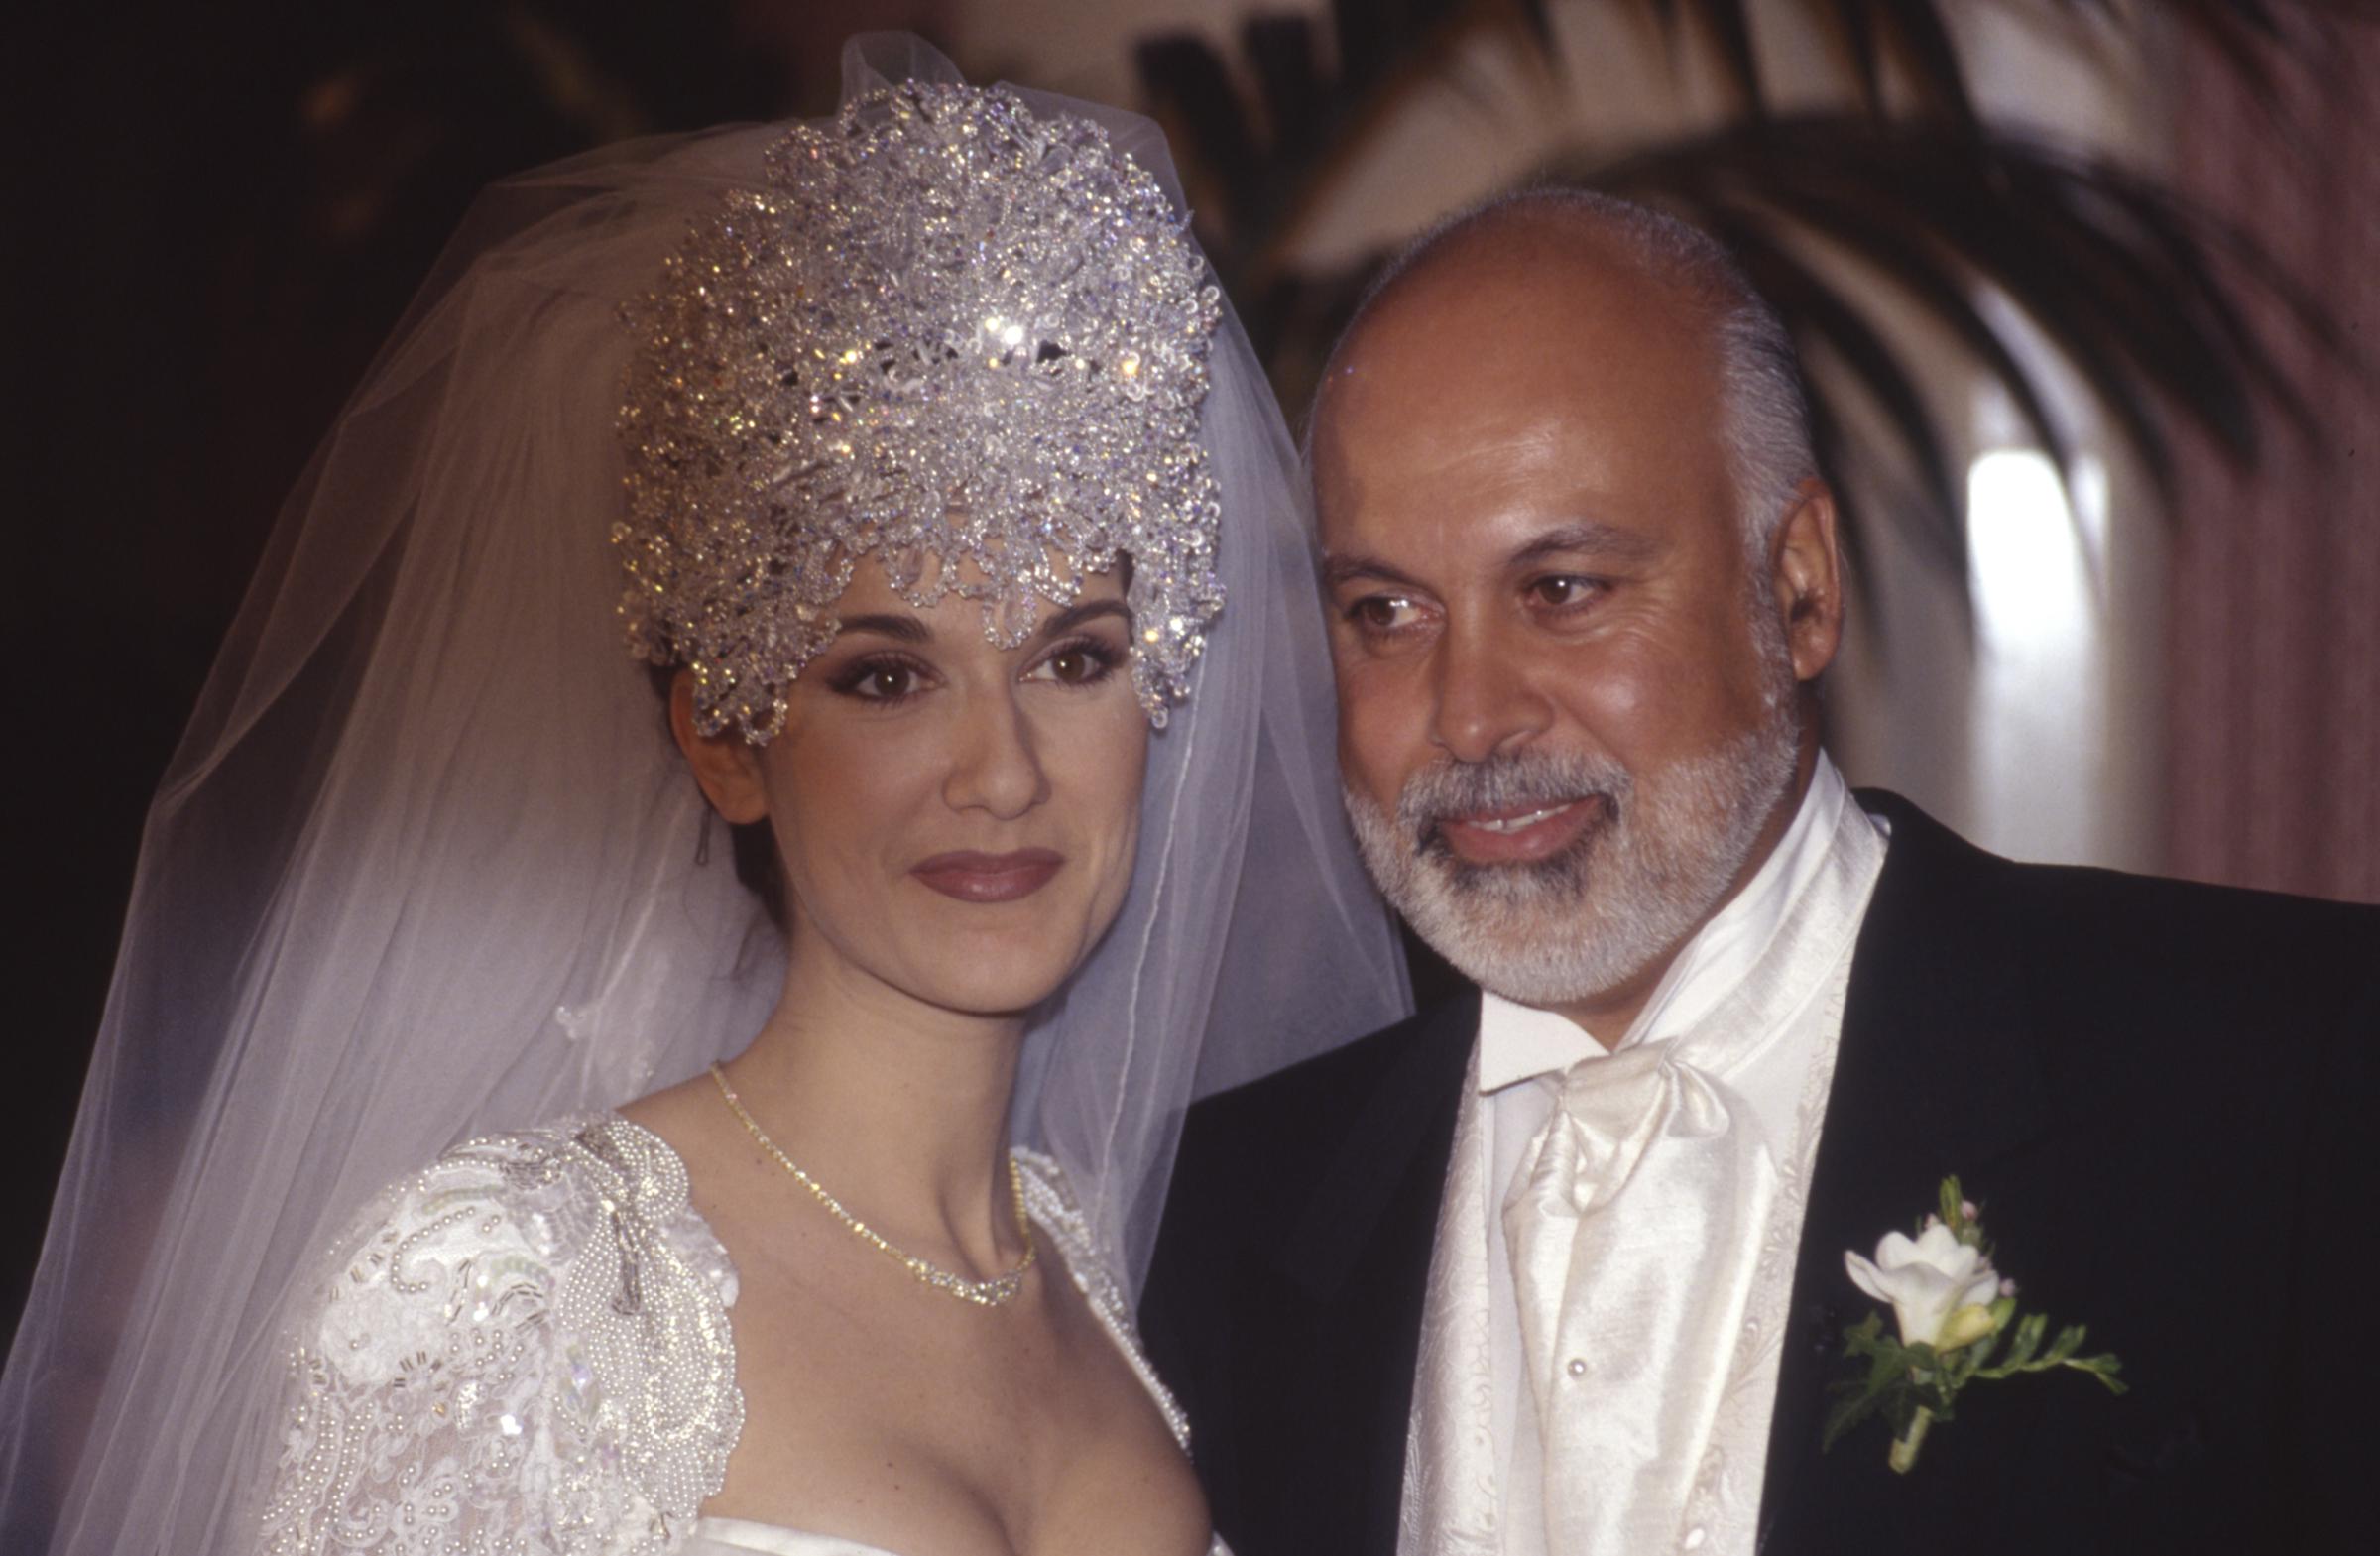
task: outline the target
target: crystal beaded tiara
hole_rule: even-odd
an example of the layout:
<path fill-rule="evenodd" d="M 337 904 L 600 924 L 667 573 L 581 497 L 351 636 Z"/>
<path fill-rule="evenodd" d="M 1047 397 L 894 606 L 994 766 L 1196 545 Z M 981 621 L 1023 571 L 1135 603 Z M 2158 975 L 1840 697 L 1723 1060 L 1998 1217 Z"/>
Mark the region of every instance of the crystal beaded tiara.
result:
<path fill-rule="evenodd" d="M 667 262 L 656 290 L 625 312 L 638 339 L 622 392 L 628 515 L 612 536 L 629 577 L 622 610 L 640 657 L 692 668 L 698 724 L 712 734 L 735 722 L 757 744 L 781 727 L 787 686 L 838 631 L 834 608 L 859 558 L 875 552 L 893 587 L 920 609 L 951 593 L 982 601 L 987 637 L 1011 649 L 1028 637 L 1040 602 L 1071 603 L 1082 579 L 1129 555 L 1134 688 L 1154 725 L 1180 696 L 1223 597 L 1213 566 L 1219 503 L 1197 423 L 1219 296 L 1163 191 L 1098 123 L 1067 115 L 1037 116 L 1011 90 L 910 82 L 855 99 L 833 121 L 796 127 L 767 152 L 764 187 L 731 193 Z"/>

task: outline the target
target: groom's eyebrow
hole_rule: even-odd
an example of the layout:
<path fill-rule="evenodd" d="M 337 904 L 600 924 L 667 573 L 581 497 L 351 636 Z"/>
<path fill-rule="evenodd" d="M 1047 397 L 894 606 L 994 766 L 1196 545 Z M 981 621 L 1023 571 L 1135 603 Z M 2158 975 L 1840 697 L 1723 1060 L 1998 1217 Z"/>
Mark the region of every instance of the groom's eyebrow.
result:
<path fill-rule="evenodd" d="M 1584 520 L 1566 524 L 1541 534 L 1514 550 L 1506 561 L 1507 570 L 1519 570 L 1568 553 L 1589 553 L 1619 562 L 1642 562 L 1652 560 L 1664 549 L 1659 541 L 1641 533 L 1595 520 Z"/>
<path fill-rule="evenodd" d="M 1326 553 L 1322 559 L 1321 580 L 1326 590 L 1334 590 L 1345 584 L 1358 581 L 1374 581 L 1415 589 L 1425 587 L 1420 581 L 1377 557 Z"/>

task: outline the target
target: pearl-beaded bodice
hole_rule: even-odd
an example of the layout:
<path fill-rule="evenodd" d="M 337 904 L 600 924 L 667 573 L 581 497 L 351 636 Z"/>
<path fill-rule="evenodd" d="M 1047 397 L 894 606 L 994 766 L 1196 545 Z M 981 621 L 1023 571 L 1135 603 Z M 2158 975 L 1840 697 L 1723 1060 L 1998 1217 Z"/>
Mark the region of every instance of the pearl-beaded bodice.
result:
<path fill-rule="evenodd" d="M 660 1137 L 615 1115 L 595 1115 L 464 1144 L 380 1195 L 336 1249 L 289 1332 L 289 1399 L 263 1519 L 263 1548 L 274 1556 L 362 1549 L 389 1556 L 659 1556 L 702 1544 L 700 1502 L 718 1490 L 744 1421 L 729 1312 L 737 1297 L 736 1269 L 689 1201 L 685 1166 Z M 1122 1287 L 1095 1253 L 1089 1229 L 1054 1160 L 1018 1150 L 1027 1209 L 1185 1445 L 1188 1426 L 1141 1355 Z"/>

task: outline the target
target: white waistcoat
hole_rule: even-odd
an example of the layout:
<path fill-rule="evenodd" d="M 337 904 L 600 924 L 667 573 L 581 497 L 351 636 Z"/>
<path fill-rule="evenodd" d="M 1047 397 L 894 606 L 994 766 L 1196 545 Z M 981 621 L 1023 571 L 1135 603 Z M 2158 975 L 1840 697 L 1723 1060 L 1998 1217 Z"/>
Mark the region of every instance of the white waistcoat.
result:
<path fill-rule="evenodd" d="M 1794 822 L 1752 881 L 1683 948 L 1631 1028 L 1609 1053 L 1565 1018 L 1485 996 L 1481 1036 L 1463 1099 L 1427 1292 L 1400 1520 L 1403 1556 L 1634 1556 L 1666 1549 L 1750 1556 L 1808 1173 L 1817 1149 L 1855 937 L 1884 856 L 1885 840 L 1824 758 Z"/>

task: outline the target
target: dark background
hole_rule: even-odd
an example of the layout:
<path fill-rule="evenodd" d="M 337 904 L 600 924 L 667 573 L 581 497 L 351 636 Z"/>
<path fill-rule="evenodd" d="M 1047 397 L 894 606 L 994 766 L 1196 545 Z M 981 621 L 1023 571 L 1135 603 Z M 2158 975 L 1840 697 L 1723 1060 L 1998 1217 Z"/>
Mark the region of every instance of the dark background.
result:
<path fill-rule="evenodd" d="M 146 809 L 286 492 L 476 190 L 494 178 L 616 136 L 832 108 L 840 7 L 802 21 L 717 0 L 570 5 L 564 26 L 534 6 L 483 3 L 237 7 L 149 2 L 56 14 L 14 53 L 10 264 L 4 598 L 12 788 L 7 814 L 15 908 L 5 931 L 16 1054 L 0 1104 L 8 1194 L 0 1200 L 0 1326 L 12 1329 L 40 1243 L 105 992 Z"/>

